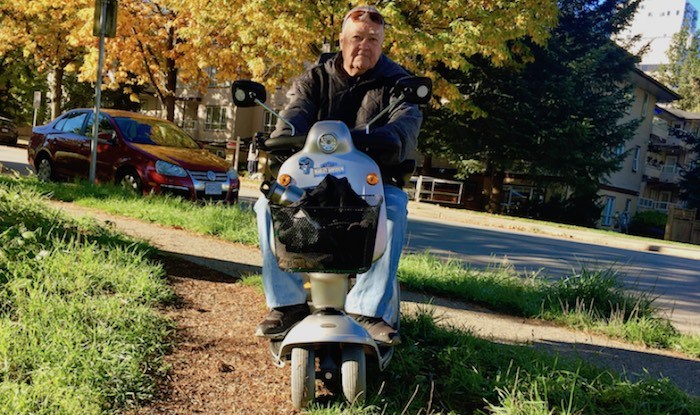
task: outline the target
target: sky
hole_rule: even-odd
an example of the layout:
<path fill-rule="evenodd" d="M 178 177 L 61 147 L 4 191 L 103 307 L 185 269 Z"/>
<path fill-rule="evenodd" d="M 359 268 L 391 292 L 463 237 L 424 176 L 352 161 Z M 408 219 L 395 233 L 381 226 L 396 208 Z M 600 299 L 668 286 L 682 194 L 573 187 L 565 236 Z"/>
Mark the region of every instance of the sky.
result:
<path fill-rule="evenodd" d="M 690 0 L 690 2 L 699 12 L 700 10 L 700 0 Z"/>

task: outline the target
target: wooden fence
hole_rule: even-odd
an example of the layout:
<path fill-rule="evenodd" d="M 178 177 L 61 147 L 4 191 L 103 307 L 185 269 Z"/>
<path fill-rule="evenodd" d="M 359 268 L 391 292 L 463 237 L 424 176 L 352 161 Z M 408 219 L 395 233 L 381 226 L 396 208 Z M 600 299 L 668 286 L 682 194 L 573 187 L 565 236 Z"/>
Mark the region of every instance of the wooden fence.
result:
<path fill-rule="evenodd" d="M 666 240 L 689 243 L 696 244 L 700 244 L 700 221 L 696 220 L 697 209 L 683 209 L 672 206 L 669 206 L 669 210 L 664 239 Z"/>

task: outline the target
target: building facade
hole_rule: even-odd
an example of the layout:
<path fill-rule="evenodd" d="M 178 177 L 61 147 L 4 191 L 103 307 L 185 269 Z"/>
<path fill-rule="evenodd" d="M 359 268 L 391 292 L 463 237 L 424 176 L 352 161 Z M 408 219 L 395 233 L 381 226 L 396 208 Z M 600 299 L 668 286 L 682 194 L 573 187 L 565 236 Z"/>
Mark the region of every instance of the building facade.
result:
<path fill-rule="evenodd" d="M 600 228 L 613 228 L 617 226 L 620 214 L 624 212 L 631 218 L 637 212 L 645 181 L 646 162 L 654 121 L 656 104 L 661 103 L 666 103 L 679 99 L 678 95 L 657 81 L 640 70 L 635 70 L 630 75 L 630 79 L 634 87 L 634 101 L 627 115 L 621 122 L 625 122 L 635 119 L 641 119 L 633 138 L 614 151 L 620 155 L 626 155 L 619 171 L 612 174 L 600 185 L 600 195 L 604 204 L 599 224 Z"/>
<path fill-rule="evenodd" d="M 638 49 L 648 45 L 648 50 L 643 54 L 639 68 L 648 73 L 656 71 L 660 65 L 669 63 L 667 52 L 672 44 L 674 34 L 679 33 L 684 25 L 688 25 L 692 34 L 696 30 L 698 15 L 697 9 L 687 0 L 643 0 L 629 27 L 620 34 L 620 38 L 629 40 L 634 36 L 640 35 L 641 39 L 631 47 Z M 636 54 L 637 50 L 632 51 Z"/>
<path fill-rule="evenodd" d="M 694 162 L 697 156 L 692 151 L 691 147 L 683 139 L 684 134 L 690 134 L 697 136 L 700 131 L 700 113 L 692 113 L 664 106 L 657 106 L 655 113 L 654 122 L 649 142 L 639 203 L 639 210 L 654 210 L 666 213 L 672 206 L 683 208 L 684 204 L 679 198 L 681 173 Z"/>

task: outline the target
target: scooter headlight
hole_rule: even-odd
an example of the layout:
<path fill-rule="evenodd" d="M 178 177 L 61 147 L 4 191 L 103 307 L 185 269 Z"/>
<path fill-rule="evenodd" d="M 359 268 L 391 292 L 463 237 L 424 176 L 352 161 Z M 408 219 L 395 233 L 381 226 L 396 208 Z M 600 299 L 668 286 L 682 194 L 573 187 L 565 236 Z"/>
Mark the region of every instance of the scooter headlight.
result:
<path fill-rule="evenodd" d="M 338 140 L 335 135 L 328 133 L 330 134 L 323 134 L 319 137 L 318 142 L 319 147 L 323 152 L 328 154 L 332 153 L 336 151 L 338 147 Z"/>

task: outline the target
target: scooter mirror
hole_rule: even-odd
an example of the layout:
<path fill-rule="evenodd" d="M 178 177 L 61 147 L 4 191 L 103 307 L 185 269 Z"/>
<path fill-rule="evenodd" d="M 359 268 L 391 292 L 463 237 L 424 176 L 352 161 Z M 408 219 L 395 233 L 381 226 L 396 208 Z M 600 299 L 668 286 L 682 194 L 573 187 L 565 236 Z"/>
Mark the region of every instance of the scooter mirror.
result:
<path fill-rule="evenodd" d="M 426 104 L 430 101 L 432 93 L 432 82 L 430 78 L 424 77 L 411 77 L 413 76 L 399 79 L 394 88 L 394 95 L 399 96 L 403 95 L 406 102 L 417 104 Z"/>
<path fill-rule="evenodd" d="M 263 103 L 266 101 L 266 91 L 263 85 L 253 81 L 247 80 L 238 80 L 233 82 L 232 87 L 232 96 L 234 104 L 238 107 L 252 107 L 257 104 L 256 100 Z"/>

